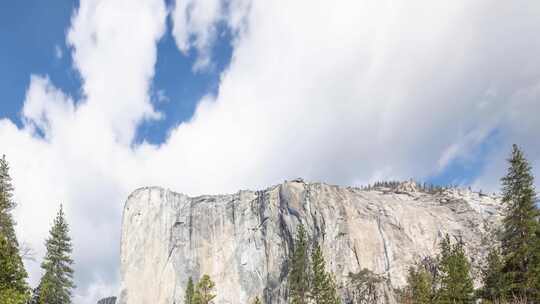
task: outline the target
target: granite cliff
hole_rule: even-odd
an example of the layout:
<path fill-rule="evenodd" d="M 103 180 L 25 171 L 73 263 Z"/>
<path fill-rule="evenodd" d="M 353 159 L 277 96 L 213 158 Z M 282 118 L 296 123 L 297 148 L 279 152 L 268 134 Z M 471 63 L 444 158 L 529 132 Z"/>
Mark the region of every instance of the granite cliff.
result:
<path fill-rule="evenodd" d="M 157 187 L 142 188 L 135 191 L 128 197 L 123 214 L 121 253 L 121 292 L 118 300 L 119 304 L 156 303 L 183 303 L 184 289 L 190 275 L 195 280 L 208 273 L 216 283 L 216 304 L 248 303 L 257 295 L 269 303 L 286 303 L 287 258 L 290 253 L 295 231 L 300 221 L 304 224 L 312 241 L 316 240 L 321 243 L 328 267 L 335 275 L 344 303 L 357 302 L 349 274 L 357 273 L 366 267 L 384 279 L 378 288 L 381 303 L 395 303 L 393 289 L 405 285 L 407 268 L 422 257 L 437 255 L 438 243 L 445 233 L 464 239 L 476 272 L 492 241 L 489 233 L 500 219 L 501 208 L 498 198 L 461 189 L 450 189 L 430 193 L 418 189 L 415 183 L 406 182 L 392 188 L 380 187 L 368 190 L 295 180 L 277 185 L 261 191 L 242 191 L 228 195 L 208 195 L 192 197 Z"/>

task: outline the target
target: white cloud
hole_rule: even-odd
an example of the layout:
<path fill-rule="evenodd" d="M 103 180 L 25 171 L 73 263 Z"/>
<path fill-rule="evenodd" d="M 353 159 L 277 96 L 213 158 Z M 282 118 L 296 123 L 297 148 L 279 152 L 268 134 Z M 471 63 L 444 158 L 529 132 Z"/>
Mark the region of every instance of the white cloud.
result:
<path fill-rule="evenodd" d="M 62 59 L 63 55 L 63 53 L 62 49 L 59 45 L 55 45 L 54 52 L 56 58 L 58 59 Z"/>
<path fill-rule="evenodd" d="M 33 76 L 22 111 L 24 126 L 20 130 L 10 120 L 0 120 L 0 145 L 10 161 L 16 189 L 18 230 L 21 239 L 30 242 L 41 256 L 47 229 L 59 203 L 64 203 L 73 230 L 78 288 L 76 303 L 94 303 L 97 297 L 108 293 L 117 282 L 121 206 L 130 191 L 142 185 L 162 185 L 188 194 L 227 192 L 248 188 L 258 188 L 297 176 L 346 184 L 389 178 L 425 177 L 441 171 L 454 160 L 470 157 L 494 131 L 498 134 L 501 149 L 485 157 L 491 161 L 477 182 L 479 186 L 492 184 L 493 176 L 499 177 L 511 142 L 519 142 L 540 168 L 540 144 L 535 140 L 539 130 L 540 73 L 539 2 L 530 0 L 525 2 L 459 1 L 442 2 L 426 1 L 283 1 L 180 1 L 173 12 L 175 40 L 183 53 L 195 48 L 199 56 L 194 69 L 211 63 L 211 51 L 219 23 L 234 32 L 234 51 L 230 66 L 222 75 L 218 93 L 201 100 L 192 119 L 170 130 L 170 135 L 163 145 L 132 144 L 136 128 L 143 120 L 160 118 L 150 102 L 157 43 L 165 29 L 166 9 L 163 1 L 83 1 L 74 16 L 68 36 L 75 64 L 83 79 L 83 99 L 76 102 L 54 87 L 46 77 Z M 28 263 L 33 283 L 39 278 L 39 263 Z"/>

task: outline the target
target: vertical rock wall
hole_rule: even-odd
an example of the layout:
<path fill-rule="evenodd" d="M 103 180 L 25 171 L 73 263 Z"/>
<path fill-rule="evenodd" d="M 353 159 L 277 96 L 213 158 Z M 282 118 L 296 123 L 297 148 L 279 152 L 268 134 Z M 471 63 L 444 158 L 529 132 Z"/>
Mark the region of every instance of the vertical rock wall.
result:
<path fill-rule="evenodd" d="M 208 273 L 216 283 L 216 304 L 248 303 L 257 295 L 268 303 L 286 303 L 286 279 L 288 268 L 287 261 L 297 226 L 301 222 L 305 225 L 311 240 L 321 242 L 328 269 L 334 273 L 345 303 L 353 303 L 355 291 L 348 275 L 366 268 L 381 276 L 384 282 L 380 287 L 380 303 L 394 303 L 393 288 L 403 286 L 408 268 L 415 260 L 437 253 L 438 243 L 445 233 L 463 238 L 474 258 L 473 265 L 478 265 L 485 253 L 488 230 L 501 218 L 498 199 L 464 190 L 448 190 L 436 195 L 420 192 L 412 184 L 404 184 L 396 189 L 381 189 L 366 191 L 323 184 L 294 181 L 285 183 L 260 191 L 241 191 L 232 195 L 225 195 L 190 197 L 159 188 L 141 188 L 130 195 L 125 205 L 122 228 L 121 261 L 122 282 L 119 304 L 152 303 L 183 303 L 184 290 L 190 276 L 195 280 Z"/>

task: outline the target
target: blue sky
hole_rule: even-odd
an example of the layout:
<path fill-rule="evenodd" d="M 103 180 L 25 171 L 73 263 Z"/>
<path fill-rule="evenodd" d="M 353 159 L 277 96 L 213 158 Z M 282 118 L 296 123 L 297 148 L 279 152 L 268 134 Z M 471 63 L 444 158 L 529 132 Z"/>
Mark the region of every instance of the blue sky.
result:
<path fill-rule="evenodd" d="M 136 188 L 155 184 L 191 195 L 235 192 L 239 189 L 259 189 L 296 177 L 342 185 L 361 185 L 381 180 L 405 180 L 410 178 L 437 184 L 455 184 L 491 193 L 498 190 L 512 142 L 522 146 L 538 177 L 540 173 L 539 113 L 540 109 L 540 1 L 502 2 L 457 0 L 449 2 L 413 0 L 386 7 L 375 0 L 335 2 L 301 0 L 288 2 L 286 9 L 277 1 L 225 0 L 117 0 L 3 1 L 0 6 L 0 153 L 5 153 L 11 165 L 19 205 L 16 211 L 18 237 L 35 249 L 38 261 L 43 253 L 43 241 L 58 203 L 63 202 L 72 227 L 77 285 L 75 303 L 95 303 L 95 299 L 115 293 L 119 285 L 118 249 L 123 201 Z M 40 278 L 39 262 L 26 261 L 32 285 Z"/>
<path fill-rule="evenodd" d="M 24 2 L 2 3 L 0 9 L 0 36 L 4 44 L 0 51 L 0 90 L 4 101 L 0 106 L 1 117 L 10 119 L 21 127 L 21 112 L 26 91 L 29 85 L 31 74 L 46 75 L 54 85 L 78 100 L 81 95 L 81 76 L 73 66 L 71 55 L 72 50 L 66 43 L 65 33 L 69 27 L 72 14 L 78 6 L 78 1 L 57 1 L 52 5 L 43 1 L 33 0 Z M 220 73 L 224 70 L 230 60 L 231 52 L 230 37 L 226 31 L 221 34 L 213 47 L 213 64 L 211 68 L 201 72 L 194 72 L 191 68 L 195 60 L 194 52 L 184 55 L 179 52 L 170 31 L 167 31 L 158 44 L 158 55 L 152 89 L 154 105 L 157 110 L 165 114 L 162 120 L 142 124 L 137 131 L 135 142 L 147 141 L 156 144 L 163 143 L 170 128 L 190 118 L 199 99 L 208 94 L 216 94 Z M 167 20 L 169 28 L 172 22 L 170 16 Z M 168 1 L 169 6 L 174 4 Z"/>
<path fill-rule="evenodd" d="M 81 80 L 79 72 L 74 68 L 71 56 L 72 48 L 67 45 L 65 34 L 69 27 L 72 14 L 78 6 L 78 1 L 60 1 L 52 6 L 42 1 L 33 0 L 30 4 L 19 2 L 6 4 L 0 12 L 0 36 L 6 46 L 0 49 L 0 86 L 4 101 L 0 106 L 0 113 L 3 118 L 8 118 L 18 125 L 22 125 L 20 113 L 23 105 L 25 94 L 30 82 L 30 74 L 46 75 L 55 86 L 78 101 L 81 96 Z M 192 50 L 187 54 L 183 54 L 178 50 L 171 32 L 172 25 L 171 15 L 166 20 L 168 29 L 157 45 L 158 54 L 152 86 L 151 98 L 155 109 L 164 114 L 163 119 L 155 121 L 144 121 L 138 127 L 134 143 L 147 142 L 160 145 L 165 141 L 170 129 L 192 117 L 197 103 L 205 95 L 215 95 L 219 84 L 219 77 L 228 65 L 232 54 L 231 37 L 226 28 L 221 28 L 217 39 L 212 48 L 212 67 L 203 71 L 195 72 L 192 67 L 196 59 L 196 52 Z M 435 184 L 471 184 L 482 168 L 484 160 L 480 158 L 470 158 L 452 162 L 443 172 L 416 178 Z M 479 147 L 483 153 L 493 146 L 493 136 Z M 169 8 L 174 4 L 168 1 Z"/>

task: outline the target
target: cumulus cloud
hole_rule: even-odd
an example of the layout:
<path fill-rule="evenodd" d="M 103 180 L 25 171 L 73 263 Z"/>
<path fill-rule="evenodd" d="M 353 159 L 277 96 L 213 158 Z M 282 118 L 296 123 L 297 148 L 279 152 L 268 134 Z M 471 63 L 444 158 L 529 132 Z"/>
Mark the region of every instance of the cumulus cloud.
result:
<path fill-rule="evenodd" d="M 151 105 L 151 85 L 156 59 L 156 44 L 165 31 L 167 10 L 163 1 L 83 0 L 73 18 L 67 39 L 73 51 L 74 64 L 83 81 L 83 99 L 74 100 L 56 88 L 46 76 L 32 76 L 22 113 L 23 127 L 19 128 L 7 119 L 0 120 L 0 145 L 11 163 L 16 188 L 18 231 L 21 239 L 30 242 L 42 256 L 42 242 L 59 203 L 64 203 L 72 226 L 76 259 L 77 303 L 94 303 L 97 297 L 108 295 L 117 283 L 121 206 L 130 191 L 142 185 L 160 185 L 189 194 L 227 192 L 248 188 L 259 188 L 297 176 L 343 184 L 357 184 L 385 178 L 425 178 L 439 173 L 456 160 L 480 156 L 488 161 L 474 185 L 493 188 L 504 167 L 504 159 L 512 142 L 522 144 L 540 174 L 540 146 L 535 138 L 540 130 L 540 70 L 539 3 L 535 1 L 516 2 L 470 1 L 295 1 L 178 1 L 172 11 L 173 31 L 180 52 L 197 51 L 196 70 L 211 63 L 211 50 L 220 26 L 233 34 L 233 54 L 229 67 L 222 74 L 217 94 L 203 97 L 191 119 L 171 129 L 168 139 L 160 145 L 132 144 L 136 130 L 141 121 L 159 119 L 160 115 Z M 486 156 L 473 153 L 495 134 L 499 145 Z M 39 264 L 28 262 L 33 284 L 39 277 Z"/>
<path fill-rule="evenodd" d="M 211 60 L 213 44 L 219 35 L 224 33 L 220 31 L 220 27 L 228 31 L 234 39 L 246 29 L 246 20 L 251 4 L 251 0 L 234 0 L 230 1 L 212 0 L 177 0 L 172 11 L 173 28 L 172 33 L 179 49 L 184 55 L 188 55 L 191 49 L 196 52 L 196 60 L 193 66 L 193 70 L 197 72 L 204 71 L 212 67 Z"/>

